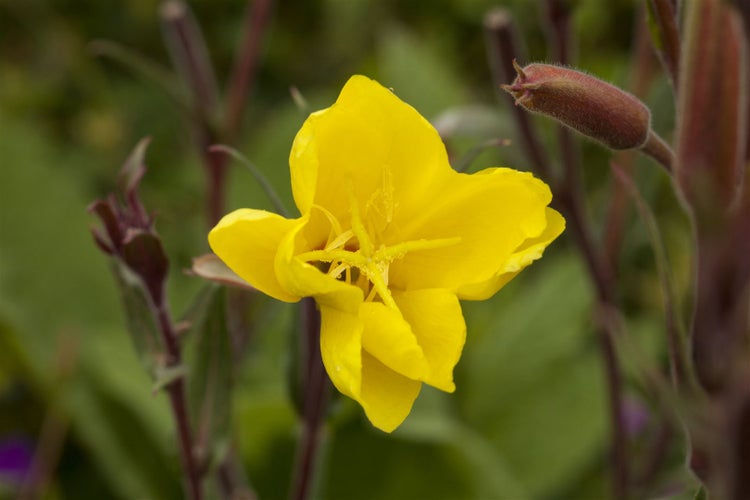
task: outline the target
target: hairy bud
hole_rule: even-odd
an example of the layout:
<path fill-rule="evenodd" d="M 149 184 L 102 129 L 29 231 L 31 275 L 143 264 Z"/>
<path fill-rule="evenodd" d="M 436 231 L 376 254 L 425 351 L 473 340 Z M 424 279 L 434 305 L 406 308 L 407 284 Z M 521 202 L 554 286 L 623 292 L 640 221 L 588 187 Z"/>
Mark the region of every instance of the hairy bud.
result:
<path fill-rule="evenodd" d="M 522 106 L 526 109 L 553 118 L 582 134 L 600 142 L 609 148 L 617 150 L 640 148 L 648 142 L 650 131 L 650 111 L 640 100 L 625 91 L 585 73 L 564 67 L 546 64 L 530 64 L 522 68 L 514 62 L 517 76 L 511 85 L 504 85 L 503 89 L 510 93 L 516 100 L 516 104 Z"/>

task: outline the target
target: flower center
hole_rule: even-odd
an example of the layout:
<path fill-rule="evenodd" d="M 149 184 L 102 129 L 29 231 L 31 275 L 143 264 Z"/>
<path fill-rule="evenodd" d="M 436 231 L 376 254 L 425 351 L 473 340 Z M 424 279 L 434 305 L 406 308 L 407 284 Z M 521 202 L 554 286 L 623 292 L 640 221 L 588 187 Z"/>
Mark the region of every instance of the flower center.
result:
<path fill-rule="evenodd" d="M 397 308 L 389 289 L 389 269 L 392 262 L 402 258 L 409 252 L 439 248 L 457 244 L 461 238 L 427 239 L 410 240 L 388 246 L 381 244 L 376 248 L 360 217 L 357 203 L 351 199 L 351 228 L 344 231 L 336 218 L 324 208 L 318 207 L 331 222 L 332 234 L 324 248 L 303 253 L 297 256 L 302 260 L 315 265 L 323 272 L 334 278 L 359 287 L 363 291 L 366 301 L 378 300 L 390 307 Z"/>

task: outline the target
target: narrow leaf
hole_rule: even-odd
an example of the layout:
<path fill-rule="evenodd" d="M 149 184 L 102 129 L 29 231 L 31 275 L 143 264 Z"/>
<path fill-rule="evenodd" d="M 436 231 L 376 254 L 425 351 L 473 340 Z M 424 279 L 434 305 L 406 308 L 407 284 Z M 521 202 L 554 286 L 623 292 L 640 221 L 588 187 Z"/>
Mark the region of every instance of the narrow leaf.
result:
<path fill-rule="evenodd" d="M 172 384 L 174 382 L 185 377 L 187 370 L 184 365 L 180 364 L 181 365 L 167 366 L 160 366 L 155 369 L 155 380 L 152 389 L 152 393 L 155 394 Z"/>
<path fill-rule="evenodd" d="M 147 290 L 140 278 L 119 260 L 113 260 L 112 268 L 123 305 L 128 331 L 139 358 L 142 364 L 150 375 L 155 376 L 158 363 L 162 350 L 162 345 L 160 333 L 152 312 L 153 307 Z"/>
<path fill-rule="evenodd" d="M 267 196 L 279 214 L 283 216 L 287 216 L 287 211 L 283 203 L 269 181 L 256 165 L 235 149 L 225 145 L 213 145 L 208 150 L 213 153 L 223 153 L 227 154 L 244 165 L 250 172 Z"/>
<path fill-rule="evenodd" d="M 161 88 L 179 105 L 187 109 L 190 108 L 188 95 L 175 76 L 166 68 L 131 49 L 115 42 L 107 40 L 95 40 L 88 47 L 94 55 L 106 57 L 118 63 L 144 78 L 154 83 Z"/>
<path fill-rule="evenodd" d="M 654 255 L 659 279 L 663 296 L 667 328 L 668 342 L 673 380 L 678 384 L 692 382 L 693 378 L 685 379 L 689 376 L 690 364 L 687 349 L 687 329 L 683 322 L 670 265 L 660 229 L 653 213 L 641 194 L 637 187 L 627 174 L 613 163 L 612 168 L 616 179 L 632 199 L 634 203 L 640 218 L 646 229 Z"/>
<path fill-rule="evenodd" d="M 143 137 L 137 144 L 124 163 L 118 176 L 119 191 L 123 193 L 130 193 L 136 190 L 146 170 L 144 162 L 146 151 L 151 141 L 151 137 Z"/>
<path fill-rule="evenodd" d="M 232 352 L 226 317 L 226 289 L 212 286 L 205 299 L 197 302 L 204 311 L 191 311 L 191 315 L 201 316 L 195 319 L 190 333 L 192 342 L 191 348 L 187 355 L 189 366 L 188 386 L 192 417 L 196 431 L 196 441 L 199 453 L 204 455 L 207 463 L 215 464 L 221 461 L 229 436 L 230 428 L 232 372 Z"/>

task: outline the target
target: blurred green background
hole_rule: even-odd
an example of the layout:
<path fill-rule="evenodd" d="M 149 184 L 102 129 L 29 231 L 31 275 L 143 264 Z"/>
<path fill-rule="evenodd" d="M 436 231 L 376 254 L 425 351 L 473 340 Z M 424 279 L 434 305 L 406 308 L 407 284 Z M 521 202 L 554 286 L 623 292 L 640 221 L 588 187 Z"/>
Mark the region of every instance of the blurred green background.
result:
<path fill-rule="evenodd" d="M 171 66 L 161 33 L 158 0 L 0 0 L 0 393 L 0 446 L 12 442 L 48 453 L 51 466 L 46 498 L 180 498 L 181 490 L 178 459 L 166 396 L 154 394 L 133 350 L 107 260 L 93 245 L 86 205 L 113 190 L 117 169 L 140 137 L 152 136 L 142 193 L 171 259 L 169 298 L 174 316 L 179 317 L 204 283 L 182 272 L 207 249 L 203 174 L 186 116 L 162 88 L 113 60 L 94 56 L 90 43 L 101 38 L 117 42 L 162 65 Z M 488 302 L 464 304 L 469 339 L 456 372 L 457 392 L 450 396 L 425 387 L 406 423 L 390 436 L 373 429 L 357 406 L 345 399 L 334 400 L 328 421 L 324 466 L 317 488 L 322 499 L 603 498 L 609 497 L 609 432 L 603 372 L 593 328 L 592 300 L 585 269 L 564 237 L 549 248 L 545 257 Z M 486 62 L 481 19 L 497 2 L 486 0 L 385 1 L 314 0 L 277 2 L 264 45 L 263 55 L 237 147 L 261 168 L 291 207 L 287 160 L 291 141 L 305 117 L 290 97 L 289 86 L 296 86 L 314 110 L 329 105 L 350 74 L 363 73 L 380 81 L 444 130 L 455 127 L 447 142 L 454 156 L 491 137 L 514 137 L 507 106 L 498 103 Z M 300 426 L 288 392 L 289 352 L 296 334 L 293 308 L 260 297 L 254 309 L 256 327 L 242 363 L 233 374 L 230 433 L 245 472 L 261 499 L 286 498 Z M 644 389 L 635 366 L 664 366 L 661 298 L 648 239 L 638 219 L 631 216 L 621 252 L 621 295 L 639 360 L 625 359 L 633 467 L 644 464 L 660 425 L 653 394 Z M 638 1 L 581 0 L 574 3 L 579 67 L 625 86 Z M 191 0 L 189 4 L 203 29 L 220 84 L 224 88 L 241 32 L 246 1 Z M 636 171 L 645 196 L 654 203 L 669 248 L 679 249 L 688 237 L 666 180 L 643 160 Z M 607 152 L 587 142 L 583 147 L 589 207 L 596 227 L 602 227 L 611 188 Z M 502 3 L 515 15 L 531 60 L 548 60 L 538 2 L 516 0 Z M 232 165 L 228 208 L 271 206 L 246 170 Z M 682 491 L 681 442 L 678 435 L 669 447 L 667 463 L 652 481 L 655 491 Z M 669 134 L 672 112 L 669 86 L 658 74 L 648 94 L 657 130 Z M 479 155 L 471 169 L 500 165 L 529 169 L 515 142 Z M 13 497 L 17 483 L 0 471 L 0 496 Z M 555 159 L 554 128 L 539 122 Z M 680 252 L 675 251 L 675 267 L 685 268 Z"/>

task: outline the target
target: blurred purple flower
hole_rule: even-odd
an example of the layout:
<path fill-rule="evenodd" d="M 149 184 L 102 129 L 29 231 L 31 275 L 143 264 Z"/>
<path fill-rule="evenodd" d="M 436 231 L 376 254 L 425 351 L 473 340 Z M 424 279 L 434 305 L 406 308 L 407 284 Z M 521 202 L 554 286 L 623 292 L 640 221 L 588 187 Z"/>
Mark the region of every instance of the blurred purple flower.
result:
<path fill-rule="evenodd" d="M 27 440 L 20 437 L 11 437 L 9 438 L 0 439 L 0 481 L 12 485 L 19 485 L 24 481 L 32 466 L 33 454 L 33 445 Z"/>
<path fill-rule="evenodd" d="M 647 407 L 640 401 L 629 397 L 624 399 L 623 404 L 623 420 L 626 433 L 630 436 L 633 437 L 640 435 L 644 431 L 650 420 L 650 416 Z"/>

